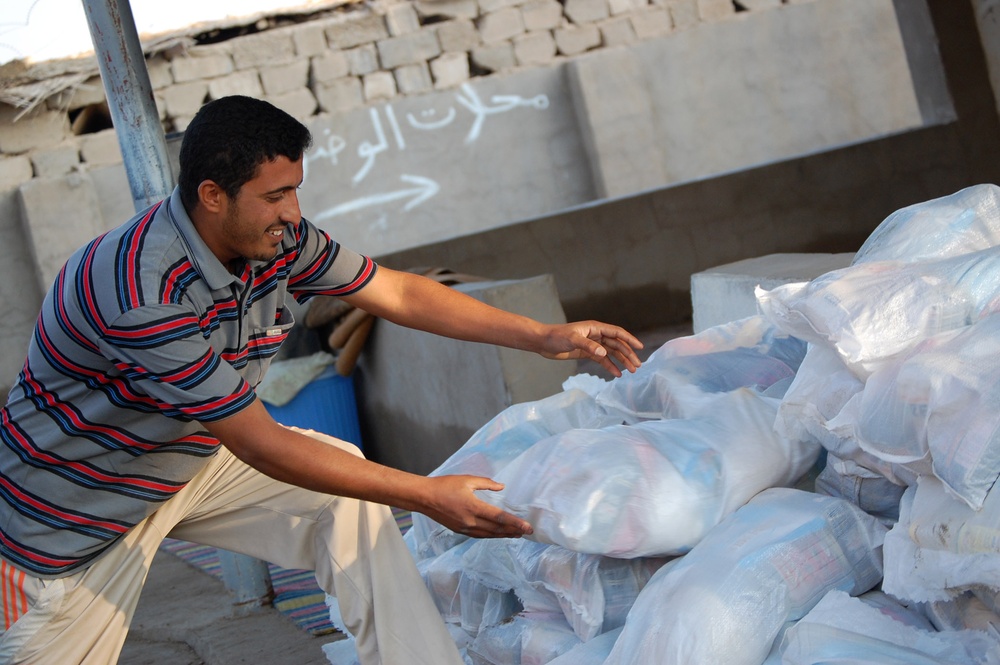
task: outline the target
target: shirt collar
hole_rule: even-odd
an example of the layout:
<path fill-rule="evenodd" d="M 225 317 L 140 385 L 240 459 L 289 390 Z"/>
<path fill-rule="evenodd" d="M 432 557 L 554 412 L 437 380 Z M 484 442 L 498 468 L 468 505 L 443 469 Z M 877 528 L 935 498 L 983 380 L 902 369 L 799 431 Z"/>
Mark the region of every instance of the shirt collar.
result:
<path fill-rule="evenodd" d="M 233 284 L 243 285 L 243 281 L 238 277 L 230 273 L 209 248 L 197 231 L 182 203 L 178 187 L 175 187 L 168 200 L 166 213 L 187 250 L 187 254 L 193 266 L 206 282 L 210 289 L 215 290 L 221 289 Z"/>

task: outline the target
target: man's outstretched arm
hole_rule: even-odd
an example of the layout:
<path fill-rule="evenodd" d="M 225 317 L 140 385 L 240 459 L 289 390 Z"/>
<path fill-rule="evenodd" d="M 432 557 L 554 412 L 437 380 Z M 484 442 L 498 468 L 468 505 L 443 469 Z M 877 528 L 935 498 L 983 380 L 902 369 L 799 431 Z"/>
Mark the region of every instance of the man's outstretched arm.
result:
<path fill-rule="evenodd" d="M 500 490 L 504 486 L 487 478 L 462 475 L 427 477 L 408 473 L 372 462 L 284 427 L 273 420 L 259 400 L 234 416 L 215 422 L 205 423 L 205 427 L 240 459 L 255 469 L 277 480 L 319 492 L 375 502 L 422 513 L 453 531 L 475 537 L 520 537 L 533 531 L 527 522 L 481 500 L 473 492 L 477 490 Z"/>
<path fill-rule="evenodd" d="M 589 359 L 599 363 L 616 376 L 621 376 L 620 367 L 632 372 L 641 364 L 636 352 L 643 344 L 631 334 L 618 326 L 595 321 L 585 321 L 562 324 L 545 324 L 523 316 L 495 308 L 452 288 L 415 274 L 380 267 L 370 283 L 344 300 L 359 308 L 400 325 L 462 340 L 494 344 L 534 352 L 551 359 Z"/>

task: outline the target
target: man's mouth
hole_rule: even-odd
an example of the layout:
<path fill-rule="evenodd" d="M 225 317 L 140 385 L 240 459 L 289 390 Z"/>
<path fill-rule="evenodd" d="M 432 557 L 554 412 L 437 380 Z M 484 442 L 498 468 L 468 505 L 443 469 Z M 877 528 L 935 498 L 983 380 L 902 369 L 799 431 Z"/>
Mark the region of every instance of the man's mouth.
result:
<path fill-rule="evenodd" d="M 268 229 L 268 233 L 274 237 L 279 238 L 283 236 L 284 232 L 284 228 L 277 229 Z"/>

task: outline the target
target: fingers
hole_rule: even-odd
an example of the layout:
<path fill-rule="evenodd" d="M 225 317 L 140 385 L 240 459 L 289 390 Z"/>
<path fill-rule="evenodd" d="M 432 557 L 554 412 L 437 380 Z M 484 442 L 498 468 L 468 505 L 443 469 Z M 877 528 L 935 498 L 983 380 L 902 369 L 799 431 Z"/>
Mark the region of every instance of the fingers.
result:
<path fill-rule="evenodd" d="M 457 532 L 471 537 L 482 538 L 500 538 L 519 537 L 533 533 L 533 529 L 529 523 L 511 514 L 498 509 L 490 514 L 478 515 L 467 525 L 458 528 Z"/>

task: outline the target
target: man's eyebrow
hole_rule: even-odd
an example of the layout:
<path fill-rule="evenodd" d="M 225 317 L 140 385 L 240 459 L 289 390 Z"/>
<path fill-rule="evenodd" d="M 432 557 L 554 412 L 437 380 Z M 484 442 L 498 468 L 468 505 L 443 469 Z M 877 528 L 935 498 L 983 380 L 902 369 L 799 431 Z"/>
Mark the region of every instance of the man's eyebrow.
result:
<path fill-rule="evenodd" d="M 277 188 L 263 193 L 264 196 L 267 196 L 291 190 L 297 189 L 302 184 L 300 183 L 297 185 L 288 185 Z"/>

